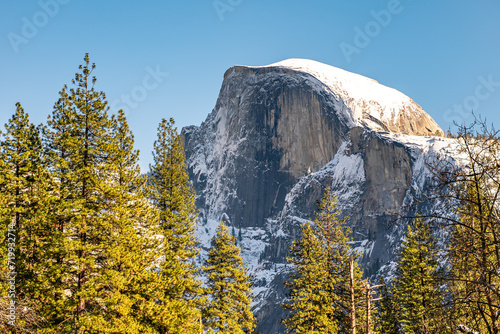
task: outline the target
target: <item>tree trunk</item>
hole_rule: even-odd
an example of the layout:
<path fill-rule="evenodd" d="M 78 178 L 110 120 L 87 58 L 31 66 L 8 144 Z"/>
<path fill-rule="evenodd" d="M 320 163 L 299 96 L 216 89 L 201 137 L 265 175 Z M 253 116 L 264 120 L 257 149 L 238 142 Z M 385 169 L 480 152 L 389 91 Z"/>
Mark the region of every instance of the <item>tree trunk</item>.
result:
<path fill-rule="evenodd" d="M 349 263 L 350 275 L 350 287 L 351 307 L 351 322 L 352 334 L 356 334 L 356 322 L 355 303 L 354 282 L 354 263 L 353 259 L 350 259 Z"/>
<path fill-rule="evenodd" d="M 371 288 L 368 284 L 367 286 L 366 291 L 366 309 L 367 313 L 366 334 L 371 334 Z"/>

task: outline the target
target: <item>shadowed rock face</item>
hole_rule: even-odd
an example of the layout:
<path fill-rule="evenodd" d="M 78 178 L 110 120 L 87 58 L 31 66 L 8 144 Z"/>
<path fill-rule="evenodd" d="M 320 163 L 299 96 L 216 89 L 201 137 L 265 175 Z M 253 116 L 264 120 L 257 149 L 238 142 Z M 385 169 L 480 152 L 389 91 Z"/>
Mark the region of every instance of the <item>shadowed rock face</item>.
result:
<path fill-rule="evenodd" d="M 292 185 L 309 171 L 318 170 L 333 158 L 343 138 L 349 129 L 336 118 L 331 115 L 335 111 L 328 107 L 327 100 L 333 99 L 329 95 L 316 92 L 307 82 L 312 78 L 298 77 L 279 71 L 267 75 L 268 70 L 252 70 L 248 73 L 230 69 L 226 75 L 216 107 L 206 122 L 199 128 L 190 127 L 183 129 L 183 133 L 188 162 L 195 153 L 200 141 L 208 142 L 211 152 L 204 152 L 205 161 L 210 173 L 225 168 L 223 176 L 230 184 L 228 201 L 224 206 L 232 223 L 243 227 L 263 225 L 266 219 L 282 209 L 285 197 Z M 207 192 L 211 185 L 204 183 L 200 186 L 196 184 L 198 193 Z M 217 220 L 219 213 L 208 207 L 207 211 Z M 192 177 L 196 180 L 216 175 L 205 175 L 201 173 Z M 205 138 L 200 138 L 199 131 L 207 133 Z"/>
<path fill-rule="evenodd" d="M 287 276 L 286 255 L 291 241 L 297 238 L 300 224 L 305 219 L 311 219 L 326 187 L 331 186 L 337 195 L 342 214 L 348 216 L 354 239 L 366 254 L 360 261 L 368 275 L 375 274 L 379 268 L 395 258 L 388 245 L 395 237 L 390 230 L 408 194 L 414 175 L 415 160 L 409 147 L 370 128 L 358 126 L 349 120 L 349 110 L 340 95 L 310 74 L 283 67 L 251 68 L 237 65 L 226 72 L 216 107 L 200 127 L 191 126 L 183 129 L 182 134 L 190 175 L 197 194 L 197 205 L 200 210 L 200 233 L 209 233 L 210 221 L 225 220 L 243 233 L 241 244 L 246 262 L 253 263 L 251 270 L 260 283 L 256 284 L 259 291 L 255 311 L 260 323 L 258 330 L 264 333 L 283 333 L 284 329 L 277 321 L 285 315 L 279 306 L 285 295 L 282 283 Z M 381 124 L 379 128 L 413 134 L 443 133 L 433 120 L 422 111 L 412 118 L 408 110 L 422 110 L 417 104 L 401 106 L 399 121 L 384 124 L 377 119 L 371 123 Z M 266 246 L 256 254 L 256 244 Z M 254 231 L 263 231 L 257 238 Z"/>

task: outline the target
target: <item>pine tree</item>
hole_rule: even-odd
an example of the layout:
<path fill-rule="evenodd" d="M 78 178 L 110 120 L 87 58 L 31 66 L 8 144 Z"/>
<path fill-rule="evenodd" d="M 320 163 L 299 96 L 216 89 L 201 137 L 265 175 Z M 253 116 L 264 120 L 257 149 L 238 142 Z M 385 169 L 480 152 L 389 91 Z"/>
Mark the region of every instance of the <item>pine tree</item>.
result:
<path fill-rule="evenodd" d="M 340 213 L 336 207 L 336 199 L 328 187 L 319 206 L 319 211 L 313 225 L 309 223 L 302 226 L 301 230 L 302 234 L 301 239 L 294 242 L 290 250 L 290 255 L 287 261 L 295 266 L 286 285 L 289 289 L 289 300 L 282 306 L 291 312 L 283 321 L 289 333 L 348 333 L 353 332 L 352 323 L 356 324 L 355 329 L 363 329 L 363 321 L 356 322 L 356 316 L 360 321 L 364 315 L 364 311 L 362 307 L 355 308 L 363 298 L 363 283 L 361 279 L 361 271 L 355 260 L 357 254 L 350 248 L 348 235 L 350 231 L 345 225 L 345 219 L 337 219 Z M 353 279 L 351 284 L 351 277 L 350 263 L 352 267 Z"/>
<path fill-rule="evenodd" d="M 211 330 L 216 333 L 225 333 L 238 334 L 249 333 L 253 331 L 256 325 L 255 319 L 251 309 L 251 283 L 249 275 L 247 273 L 240 255 L 241 250 L 236 244 L 236 238 L 232 236 L 224 222 L 220 222 L 215 236 L 212 240 L 212 246 L 208 253 L 208 258 L 202 270 L 207 278 L 207 292 L 209 300 L 203 311 L 203 318 L 206 328 Z"/>
<path fill-rule="evenodd" d="M 75 88 L 63 88 L 45 133 L 45 140 L 49 156 L 50 176 L 55 185 L 52 195 L 55 199 L 50 220 L 52 224 L 46 257 L 50 258 L 43 275 L 43 285 L 38 286 L 38 295 L 43 307 L 43 315 L 49 321 L 41 333 L 165 333 L 164 326 L 171 323 L 164 314 L 177 307 L 162 303 L 164 279 L 158 275 L 158 261 L 164 254 L 164 244 L 160 239 L 159 214 L 146 197 L 146 179 L 141 176 L 138 164 L 138 153 L 133 147 L 133 138 L 122 111 L 115 117 L 109 116 L 105 93 L 94 90 L 95 78 L 90 76 L 95 66 L 86 54 L 83 64 L 73 81 Z M 171 333 L 183 330 L 179 327 Z"/>
<path fill-rule="evenodd" d="M 376 333 L 385 334 L 396 334 L 400 333 L 399 322 L 397 310 L 397 306 L 395 304 L 393 292 L 387 286 L 385 280 L 382 278 L 380 278 L 380 283 L 379 296 L 380 300 L 377 302 L 378 310 L 375 315 L 374 319 L 375 323 L 375 327 Z"/>
<path fill-rule="evenodd" d="M 77 87 L 69 89 L 65 86 L 60 93 L 60 97 L 48 122 L 48 130 L 45 135 L 51 163 L 52 179 L 57 181 L 57 201 L 53 219 L 55 226 L 52 244 L 54 263 L 48 268 L 50 275 L 46 293 L 45 308 L 47 318 L 51 320 L 51 330 L 56 331 L 80 333 L 91 330 L 90 319 L 103 310 L 98 297 L 100 287 L 94 283 L 100 272 L 101 266 L 97 261 L 98 255 L 102 251 L 103 233 L 106 227 L 103 206 L 106 201 L 106 194 L 111 188 L 105 172 L 111 166 L 109 144 L 112 140 L 112 123 L 107 111 L 107 104 L 104 93 L 94 90 L 95 78 L 90 76 L 96 65 L 90 63 L 87 53 L 84 58 L 85 64 L 80 66 L 81 73 L 77 73 L 72 83 Z"/>
<path fill-rule="evenodd" d="M 105 148 L 109 155 L 110 162 L 105 172 L 108 184 L 104 196 L 101 241 L 96 259 L 100 266 L 99 275 L 89 281 L 97 287 L 96 291 L 101 305 L 107 311 L 89 315 L 86 327 L 100 333 L 161 333 L 160 329 L 163 319 L 157 315 L 169 310 L 167 306 L 158 302 L 163 281 L 158 275 L 154 265 L 162 255 L 162 243 L 156 236 L 160 234 L 156 212 L 147 199 L 145 192 L 146 179 L 142 176 L 138 162 L 138 152 L 134 148 L 134 138 L 128 126 L 124 113 L 120 110 L 117 116 L 112 118 L 112 139 Z"/>
<path fill-rule="evenodd" d="M 15 113 L 6 125 L 0 145 L 0 192 L 2 196 L 0 207 L 0 217 L 2 246 L 2 277 L 8 277 L 15 285 L 15 296 L 12 300 L 16 303 L 17 312 L 16 327 L 18 332 L 34 330 L 40 321 L 40 317 L 37 313 L 40 306 L 36 302 L 36 287 L 39 282 L 39 275 L 44 267 L 41 262 L 43 256 L 42 252 L 47 228 L 47 203 L 48 194 L 47 177 L 40 134 L 40 128 L 33 125 L 19 103 L 17 103 Z M 9 256 L 6 252 L 7 248 L 11 250 Z M 3 299 L 2 303 L 11 301 Z"/>
<path fill-rule="evenodd" d="M 290 275 L 290 280 L 286 285 L 289 289 L 289 295 L 290 301 L 282 306 L 291 313 L 283 322 L 287 328 L 287 333 L 338 333 L 338 326 L 337 322 L 334 318 L 338 296 L 332 293 L 334 281 L 330 281 L 331 276 L 327 269 L 327 256 L 322 245 L 311 224 L 308 223 L 301 227 L 301 239 L 294 242 L 290 250 L 288 262 L 293 264 L 297 267 Z"/>
<path fill-rule="evenodd" d="M 401 324 L 404 333 L 447 333 L 443 321 L 443 297 L 438 278 L 439 262 L 435 237 L 432 235 L 428 224 L 418 217 L 409 225 L 399 254 L 398 264 L 394 286 L 394 294 Z"/>
<path fill-rule="evenodd" d="M 197 215 L 195 205 L 195 194 L 189 181 L 185 159 L 185 154 L 173 118 L 168 121 L 163 119 L 158 128 L 158 137 L 154 144 L 153 158 L 155 162 L 150 166 L 148 191 L 149 197 L 155 205 L 159 213 L 159 221 L 164 239 L 164 260 L 160 267 L 161 275 L 165 281 L 164 295 L 160 300 L 167 305 L 172 303 L 176 303 L 176 310 L 172 310 L 173 314 L 165 314 L 166 319 L 174 319 L 171 326 L 160 329 L 173 333 L 190 331 L 195 332 L 199 331 L 201 316 L 199 309 L 197 297 L 199 295 L 200 283 L 195 277 L 194 259 L 197 254 L 196 241 L 194 234 Z"/>

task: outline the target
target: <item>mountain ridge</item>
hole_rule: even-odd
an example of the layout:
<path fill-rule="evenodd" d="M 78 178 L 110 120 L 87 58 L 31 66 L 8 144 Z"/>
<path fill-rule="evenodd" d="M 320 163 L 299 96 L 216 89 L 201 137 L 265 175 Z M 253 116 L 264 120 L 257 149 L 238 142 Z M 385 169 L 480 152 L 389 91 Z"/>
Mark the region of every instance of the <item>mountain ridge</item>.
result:
<path fill-rule="evenodd" d="M 401 211 L 420 193 L 425 193 L 432 180 L 425 161 L 438 154 L 453 155 L 452 141 L 440 136 L 442 131 L 437 125 L 429 132 L 424 125 L 436 123 L 412 100 L 401 93 L 397 94 L 410 104 L 397 112 L 409 114 L 406 122 L 400 123 L 381 118 L 382 103 L 368 103 L 370 98 L 352 102 L 355 107 L 375 108 L 366 112 L 379 122 L 349 116 L 352 111 L 340 94 L 311 74 L 284 66 L 261 67 L 235 66 L 226 71 L 215 108 L 201 125 L 183 128 L 182 134 L 188 168 L 197 196 L 197 204 L 200 214 L 198 233 L 202 247 L 208 248 L 218 220 L 225 220 L 237 236 L 241 234 L 242 253 L 256 282 L 254 310 L 259 320 L 258 330 L 265 334 L 285 332 L 278 320 L 286 315 L 279 305 L 286 298 L 283 284 L 289 269 L 286 262 L 286 255 L 291 242 L 299 236 L 300 225 L 314 218 L 317 203 L 326 188 L 330 186 L 339 199 L 338 204 L 343 216 L 349 216 L 354 248 L 365 253 L 359 260 L 367 275 L 390 274 L 405 226 L 404 222 L 395 224 Z M 435 209 L 436 203 L 418 208 L 423 211 Z M 438 136 L 416 136 L 432 133 Z M 343 92 L 345 100 L 351 98 Z"/>

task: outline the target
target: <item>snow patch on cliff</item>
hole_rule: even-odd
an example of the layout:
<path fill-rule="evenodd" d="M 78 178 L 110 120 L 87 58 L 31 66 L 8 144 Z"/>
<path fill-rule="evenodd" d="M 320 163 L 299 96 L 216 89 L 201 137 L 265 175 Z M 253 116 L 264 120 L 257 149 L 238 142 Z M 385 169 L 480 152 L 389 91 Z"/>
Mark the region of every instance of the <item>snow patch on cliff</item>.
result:
<path fill-rule="evenodd" d="M 322 168 L 318 171 L 302 178 L 292 189 L 287 195 L 285 199 L 285 207 L 284 212 L 290 213 L 294 212 L 293 208 L 295 199 L 303 194 L 304 189 L 315 184 L 323 184 L 323 180 L 329 180 L 330 187 L 337 197 L 338 201 L 338 205 L 341 210 L 352 207 L 357 202 L 363 191 L 362 187 L 366 180 L 363 157 L 359 154 L 349 154 L 349 148 L 350 142 L 343 142 L 333 160 L 329 162 Z"/>

